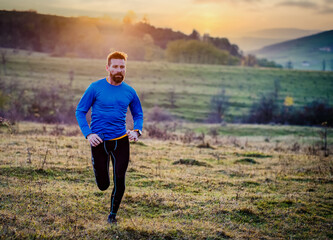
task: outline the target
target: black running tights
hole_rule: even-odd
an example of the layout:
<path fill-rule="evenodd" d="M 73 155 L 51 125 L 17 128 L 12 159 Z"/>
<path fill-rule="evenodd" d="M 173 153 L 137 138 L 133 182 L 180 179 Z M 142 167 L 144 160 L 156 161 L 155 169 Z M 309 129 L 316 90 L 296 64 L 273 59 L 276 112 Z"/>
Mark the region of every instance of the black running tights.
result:
<path fill-rule="evenodd" d="M 125 176 L 129 161 L 129 141 L 127 136 L 118 140 L 105 141 L 101 143 L 95 147 L 91 147 L 92 155 L 92 163 L 96 182 L 99 189 L 103 191 L 107 189 L 110 184 L 109 169 L 110 157 L 112 161 L 113 171 L 113 177 L 114 187 L 112 192 L 111 199 L 110 213 L 116 215 L 125 190 Z"/>

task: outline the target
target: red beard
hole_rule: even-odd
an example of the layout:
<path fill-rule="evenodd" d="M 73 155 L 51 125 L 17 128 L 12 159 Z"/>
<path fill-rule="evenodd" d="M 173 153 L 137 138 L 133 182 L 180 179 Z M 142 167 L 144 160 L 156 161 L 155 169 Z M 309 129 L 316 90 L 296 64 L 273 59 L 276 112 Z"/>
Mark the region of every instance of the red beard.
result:
<path fill-rule="evenodd" d="M 120 83 L 124 80 L 124 76 L 123 75 L 118 73 L 119 74 L 112 75 L 111 73 L 111 78 L 114 82 L 119 83 Z"/>

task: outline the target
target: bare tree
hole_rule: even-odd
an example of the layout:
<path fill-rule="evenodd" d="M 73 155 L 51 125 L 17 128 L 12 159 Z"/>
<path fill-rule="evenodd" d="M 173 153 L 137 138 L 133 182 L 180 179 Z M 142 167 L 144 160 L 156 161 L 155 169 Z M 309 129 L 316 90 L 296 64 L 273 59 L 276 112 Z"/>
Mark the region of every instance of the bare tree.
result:
<path fill-rule="evenodd" d="M 211 113 L 209 117 L 209 121 L 212 122 L 217 122 L 219 123 L 223 121 L 224 119 L 225 114 L 229 106 L 229 98 L 225 93 L 225 89 L 222 88 L 220 92 L 216 95 L 214 95 L 211 99 Z"/>
<path fill-rule="evenodd" d="M 176 101 L 176 97 L 175 90 L 173 87 L 171 90 L 170 88 L 168 95 L 168 99 L 170 103 L 171 108 L 175 108 L 176 107 L 175 103 Z"/>
<path fill-rule="evenodd" d="M 286 68 L 289 69 L 293 69 L 293 65 L 292 61 L 289 60 L 286 64 Z"/>
<path fill-rule="evenodd" d="M 69 73 L 69 85 L 71 88 L 73 83 L 74 77 L 74 70 L 70 70 Z"/>
<path fill-rule="evenodd" d="M 212 127 L 209 131 L 209 135 L 215 140 L 215 145 L 218 141 L 219 130 L 218 132 L 219 129 L 215 127 L 213 129 Z"/>
<path fill-rule="evenodd" d="M 278 99 L 280 88 L 281 90 L 280 79 L 278 78 L 277 77 L 274 81 L 274 95 L 275 101 Z"/>
<path fill-rule="evenodd" d="M 329 152 L 327 146 L 327 135 L 328 129 L 327 122 L 323 122 L 321 125 L 322 127 L 319 132 L 319 134 L 322 140 L 323 145 L 322 148 L 324 151 L 324 156 L 327 157 L 329 156 Z"/>
<path fill-rule="evenodd" d="M 1 62 L 3 67 L 4 75 L 7 75 L 6 68 L 7 58 L 7 54 L 6 50 L 2 50 L 0 51 L 1 57 Z"/>
<path fill-rule="evenodd" d="M 257 60 L 255 56 L 255 55 L 250 54 L 244 57 L 244 65 L 246 66 L 250 66 L 252 67 L 256 65 L 257 64 Z"/>

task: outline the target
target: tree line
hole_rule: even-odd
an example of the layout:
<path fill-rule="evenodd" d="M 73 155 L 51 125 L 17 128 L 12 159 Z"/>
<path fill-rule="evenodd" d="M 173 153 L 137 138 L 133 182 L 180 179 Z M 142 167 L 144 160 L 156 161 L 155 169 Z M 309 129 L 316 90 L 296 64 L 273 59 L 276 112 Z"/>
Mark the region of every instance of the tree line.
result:
<path fill-rule="evenodd" d="M 78 57 L 95 58 L 104 58 L 106 53 L 115 49 L 127 52 L 131 60 L 143 60 L 147 61 L 158 60 L 166 60 L 174 62 L 197 63 L 232 65 L 258 66 L 269 67 L 281 67 L 272 62 L 265 60 L 257 59 L 254 55 L 243 56 L 237 45 L 231 44 L 227 38 L 215 38 L 205 34 L 202 36 L 195 30 L 189 35 L 166 28 L 157 28 L 149 24 L 149 22 L 145 16 L 143 20 L 134 23 L 134 12 L 130 12 L 124 17 L 123 21 L 116 20 L 109 17 L 100 18 L 78 17 L 65 17 L 40 14 L 34 11 L 27 11 L 23 12 L 15 11 L 0 11 L 0 12 L 0 47 L 9 48 L 30 50 L 48 53 L 52 56 Z"/>

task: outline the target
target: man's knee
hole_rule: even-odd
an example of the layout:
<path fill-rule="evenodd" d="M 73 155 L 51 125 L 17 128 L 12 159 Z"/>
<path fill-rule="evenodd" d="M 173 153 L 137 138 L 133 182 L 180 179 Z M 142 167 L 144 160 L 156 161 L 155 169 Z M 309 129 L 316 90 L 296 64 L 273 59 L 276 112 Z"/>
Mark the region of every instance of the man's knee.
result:
<path fill-rule="evenodd" d="M 99 184 L 97 183 L 98 188 L 102 191 L 103 191 L 107 190 L 110 184 L 108 183 L 109 184 L 103 183 L 105 184 Z"/>

